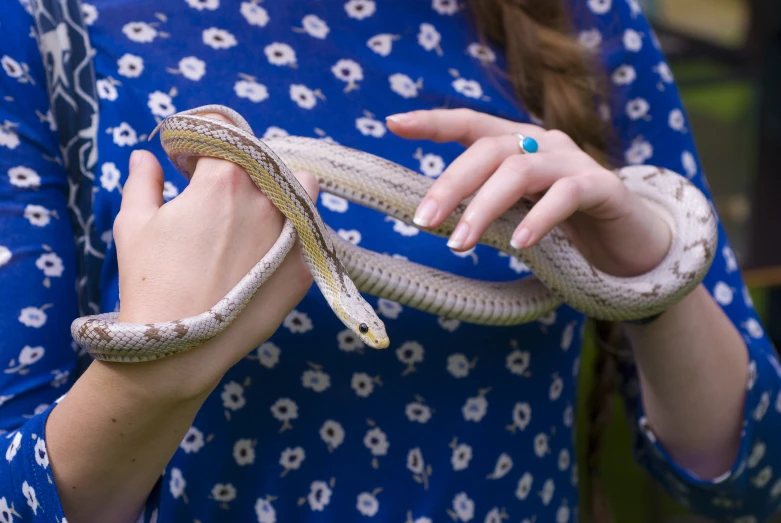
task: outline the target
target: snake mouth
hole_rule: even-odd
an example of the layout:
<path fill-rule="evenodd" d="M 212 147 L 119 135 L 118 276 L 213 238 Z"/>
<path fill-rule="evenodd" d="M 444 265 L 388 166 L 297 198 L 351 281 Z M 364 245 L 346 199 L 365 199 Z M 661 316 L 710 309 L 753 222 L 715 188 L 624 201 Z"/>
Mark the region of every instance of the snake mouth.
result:
<path fill-rule="evenodd" d="M 378 349 L 385 349 L 389 346 L 390 342 L 388 337 L 386 336 L 382 336 L 384 337 L 377 338 L 374 340 L 374 344 L 372 346 L 373 348 Z"/>
<path fill-rule="evenodd" d="M 384 349 L 388 347 L 390 343 L 389 337 L 383 332 L 376 332 L 370 329 L 368 332 L 359 334 L 360 338 L 365 344 L 373 349 Z"/>

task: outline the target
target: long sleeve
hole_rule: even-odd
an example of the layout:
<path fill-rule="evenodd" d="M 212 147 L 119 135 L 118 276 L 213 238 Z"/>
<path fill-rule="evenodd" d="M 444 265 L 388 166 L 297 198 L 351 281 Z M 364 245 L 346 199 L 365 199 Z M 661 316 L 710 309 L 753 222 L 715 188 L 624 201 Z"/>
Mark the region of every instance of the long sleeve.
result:
<path fill-rule="evenodd" d="M 636 454 L 639 461 L 658 482 L 678 500 L 694 512 L 722 521 L 753 523 L 765 520 L 777 510 L 781 499 L 781 445 L 777 436 L 781 431 L 781 371 L 776 352 L 765 332 L 753 306 L 725 232 L 720 223 L 718 248 L 714 262 L 703 283 L 742 335 L 749 352 L 750 370 L 740 451 L 730 471 L 713 481 L 701 480 L 674 460 L 658 442 L 646 421 L 636 387 L 628 379 L 624 392 L 636 427 Z M 710 192 L 673 77 L 646 19 L 631 2 L 621 2 L 609 13 L 596 16 L 597 24 L 603 23 L 601 47 L 605 53 L 612 92 L 611 115 L 615 130 L 623 143 L 623 164 L 648 164 L 663 167 L 687 176 L 710 198 Z M 594 43 L 596 34 L 585 29 L 581 41 Z"/>
<path fill-rule="evenodd" d="M 0 55 L 3 69 L 0 73 L 0 241 L 0 423 L 0 522 L 65 521 L 47 456 L 44 432 L 46 419 L 54 403 L 71 385 L 77 368 L 78 356 L 70 335 L 70 323 L 77 316 L 76 275 L 76 249 L 68 213 L 68 186 L 66 174 L 58 161 L 59 153 L 46 90 L 46 81 L 35 39 L 30 36 L 31 18 L 17 1 L 4 3 Z"/>

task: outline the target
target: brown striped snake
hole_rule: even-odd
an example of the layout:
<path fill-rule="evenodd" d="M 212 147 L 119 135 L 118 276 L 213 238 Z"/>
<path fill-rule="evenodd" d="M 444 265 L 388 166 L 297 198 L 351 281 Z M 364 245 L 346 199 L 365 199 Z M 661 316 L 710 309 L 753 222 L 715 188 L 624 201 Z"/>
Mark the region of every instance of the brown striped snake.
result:
<path fill-rule="evenodd" d="M 531 248 L 516 251 L 509 244 L 513 231 L 531 205 L 522 200 L 490 226 L 479 242 L 520 258 L 535 275 L 512 282 L 485 282 L 461 277 L 357 247 L 336 235 L 322 220 L 312 200 L 290 170 L 306 170 L 318 179 L 321 190 L 382 212 L 410 225 L 418 204 L 434 181 L 376 156 L 313 138 L 289 137 L 258 140 L 243 117 L 227 107 L 210 105 L 171 115 L 158 125 L 162 147 L 180 172 L 190 178 L 182 160 L 189 156 L 210 156 L 234 162 L 244 168 L 253 181 L 286 217 L 282 233 L 270 251 L 221 301 L 200 315 L 175 321 L 150 324 L 117 323 L 117 312 L 77 318 L 71 328 L 74 339 L 97 359 L 132 362 L 154 360 L 188 350 L 217 335 L 238 316 L 266 279 L 275 271 L 298 238 L 315 281 L 336 315 L 370 347 L 385 348 L 390 343 L 383 323 L 360 293 L 375 295 L 440 316 L 486 325 L 514 325 L 536 320 L 564 302 L 595 319 L 625 321 L 653 316 L 685 296 L 703 279 L 713 259 L 717 242 L 716 218 L 708 200 L 688 179 L 670 171 L 651 166 L 630 166 L 615 171 L 627 186 L 646 201 L 669 223 L 673 239 L 668 254 L 659 265 L 643 276 L 621 278 L 598 271 L 577 250 L 558 227 Z M 441 226 L 429 232 L 448 237 L 469 200 L 465 200 Z M 211 111 L 227 116 L 235 125 L 197 115 Z"/>

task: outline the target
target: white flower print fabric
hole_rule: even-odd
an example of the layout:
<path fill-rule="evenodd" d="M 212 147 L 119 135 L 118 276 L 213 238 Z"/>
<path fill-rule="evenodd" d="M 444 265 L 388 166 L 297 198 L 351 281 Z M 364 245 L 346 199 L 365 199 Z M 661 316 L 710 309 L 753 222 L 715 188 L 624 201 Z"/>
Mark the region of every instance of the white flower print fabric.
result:
<path fill-rule="evenodd" d="M 387 324 L 392 346 L 383 352 L 368 349 L 340 323 L 314 287 L 272 337 L 232 368 L 201 409 L 149 500 L 144 521 L 363 521 L 429 522 L 577 521 L 579 507 L 572 430 L 584 317 L 566 306 L 528 326 L 488 328 L 424 314 L 394 302 L 368 297 Z M 94 49 L 100 110 L 93 218 L 107 254 L 99 277 L 102 311 L 116 310 L 119 300 L 117 265 L 111 232 L 133 148 L 149 148 L 163 161 L 166 201 L 177 197 L 187 183 L 165 159 L 158 141 L 145 138 L 161 118 L 187 108 L 218 101 L 246 116 L 258 136 L 304 135 L 342 143 L 392 160 L 434 179 L 464 150 L 459 145 L 401 140 L 386 128 L 385 115 L 434 107 L 464 107 L 519 121 L 532 121 L 491 70 L 505 65 L 503 50 L 484 44 L 471 26 L 463 0 L 246 0 L 182 0 L 177 2 L 90 0 L 82 11 Z M 28 32 L 32 23 L 24 2 L 6 0 L 0 51 L 0 201 L 0 377 L 0 522 L 63 521 L 43 436 L 46 416 L 79 375 L 84 363 L 71 345 L 69 326 L 76 314 L 76 250 L 67 204 L 67 175 L 53 159 L 59 155 L 40 53 Z M 732 469 L 716 481 L 701 481 L 679 466 L 654 437 L 635 394 L 625 394 L 636 421 L 637 460 L 670 492 L 696 511 L 723 521 L 760 521 L 781 502 L 779 431 L 781 427 L 781 367 L 750 303 L 733 254 L 722 231 L 719 252 L 704 285 L 742 333 L 750 352 L 752 374 L 747 386 L 746 423 L 741 449 Z M 614 96 L 602 112 L 612 120 L 625 163 L 651 163 L 677 171 L 708 192 L 691 133 L 671 73 L 641 12 L 628 0 L 571 0 L 579 42 L 602 57 Z M 440 239 L 324 192 L 317 203 L 326 224 L 361 247 L 475 278 L 512 280 L 530 275 L 519 260 L 482 246 L 458 257 Z"/>

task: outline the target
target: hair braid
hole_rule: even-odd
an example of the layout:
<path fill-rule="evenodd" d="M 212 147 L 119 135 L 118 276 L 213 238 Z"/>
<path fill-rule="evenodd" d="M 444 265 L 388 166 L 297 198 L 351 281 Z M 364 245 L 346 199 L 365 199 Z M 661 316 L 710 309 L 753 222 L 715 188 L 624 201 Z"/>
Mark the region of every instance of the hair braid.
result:
<path fill-rule="evenodd" d="M 546 128 L 562 130 L 588 153 L 603 163 L 607 161 L 608 127 L 598 115 L 597 107 L 606 90 L 604 79 L 590 54 L 569 34 L 571 30 L 569 17 L 560 0 L 470 0 L 470 6 L 478 29 L 482 35 L 505 49 L 507 67 L 506 74 L 514 87 L 516 94 L 531 114 L 543 121 Z"/>
<path fill-rule="evenodd" d="M 571 35 L 571 19 L 561 0 L 469 0 L 469 5 L 478 30 L 481 35 L 504 49 L 507 65 L 506 75 L 512 84 L 516 94 L 529 113 L 541 120 L 546 128 L 564 131 L 585 151 L 602 164 L 608 167 L 610 133 L 608 125 L 599 116 L 597 108 L 606 95 L 607 87 L 604 77 L 594 59 Z M 596 332 L 600 347 L 594 364 L 594 385 L 589 398 L 588 454 L 586 458 L 591 484 L 589 503 L 593 520 L 602 523 L 611 522 L 613 518 L 597 474 L 604 434 L 611 417 L 613 395 L 618 383 L 618 359 L 609 347 L 618 347 L 621 333 L 617 324 L 597 322 Z"/>

